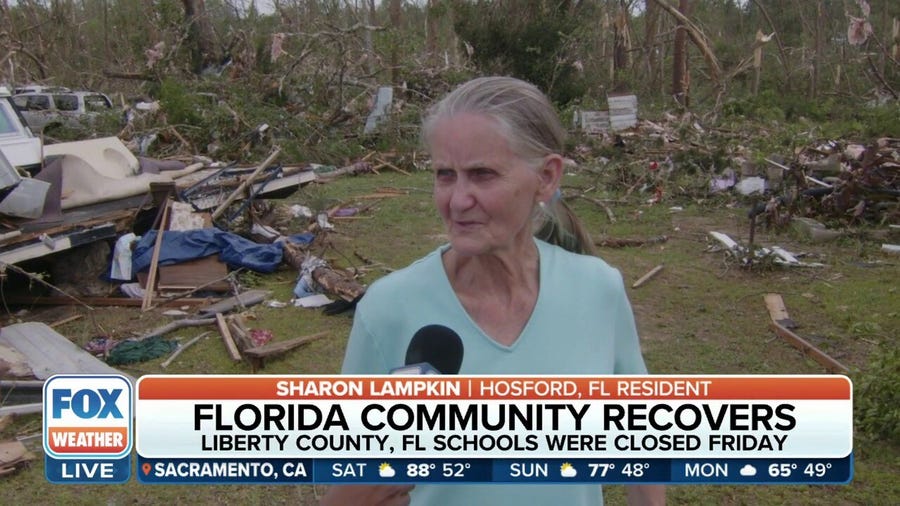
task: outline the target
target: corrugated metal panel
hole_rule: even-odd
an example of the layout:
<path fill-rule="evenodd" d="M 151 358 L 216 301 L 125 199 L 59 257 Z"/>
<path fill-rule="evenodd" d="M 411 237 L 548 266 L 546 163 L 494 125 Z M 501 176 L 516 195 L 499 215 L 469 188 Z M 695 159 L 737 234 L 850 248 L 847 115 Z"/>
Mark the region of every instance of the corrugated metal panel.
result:
<path fill-rule="evenodd" d="M 617 96 L 609 95 L 607 99 L 608 104 L 611 110 L 620 108 L 635 109 L 637 108 L 637 97 L 634 95 L 627 95 Z"/>
<path fill-rule="evenodd" d="M 580 111 L 580 125 L 582 130 L 589 133 L 601 133 L 607 131 L 609 128 L 609 113 L 606 111 Z"/>
<path fill-rule="evenodd" d="M 611 129 L 616 130 L 624 129 L 632 127 L 637 124 L 637 120 L 636 115 L 630 115 L 628 116 L 620 116 L 611 118 L 610 123 Z"/>
<path fill-rule="evenodd" d="M 115 374 L 123 374 L 122 372 L 110 366 L 78 347 L 64 336 L 58 333 L 45 324 L 37 322 L 28 322 L 1 328 L 0 333 L 0 343 L 16 350 L 25 356 L 36 378 L 41 379 L 46 379 L 55 374 L 72 373 Z"/>

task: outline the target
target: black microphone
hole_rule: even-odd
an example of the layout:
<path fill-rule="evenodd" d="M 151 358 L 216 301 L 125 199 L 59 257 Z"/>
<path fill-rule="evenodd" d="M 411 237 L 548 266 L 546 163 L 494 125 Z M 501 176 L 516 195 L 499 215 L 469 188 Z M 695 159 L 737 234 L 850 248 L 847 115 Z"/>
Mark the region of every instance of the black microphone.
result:
<path fill-rule="evenodd" d="M 461 338 L 454 330 L 442 325 L 433 324 L 422 327 L 415 333 L 409 344 L 405 359 L 405 366 L 391 370 L 391 374 L 410 374 L 414 375 L 431 374 L 457 374 L 461 367 L 464 352 Z"/>

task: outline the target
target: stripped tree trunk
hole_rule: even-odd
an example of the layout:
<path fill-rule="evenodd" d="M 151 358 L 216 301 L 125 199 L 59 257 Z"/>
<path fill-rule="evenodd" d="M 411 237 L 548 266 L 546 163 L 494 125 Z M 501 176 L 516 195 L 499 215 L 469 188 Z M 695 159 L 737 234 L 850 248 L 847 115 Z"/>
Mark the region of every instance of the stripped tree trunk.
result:
<path fill-rule="evenodd" d="M 689 107 L 689 74 L 687 54 L 687 40 L 688 36 L 686 27 L 684 22 L 679 19 L 677 25 L 674 41 L 672 94 L 677 103 L 684 107 Z M 686 17 L 689 15 L 690 5 L 689 0 L 679 0 L 679 12 Z"/>
<path fill-rule="evenodd" d="M 199 74 L 205 69 L 220 62 L 220 55 L 216 48 L 213 28 L 206 12 L 204 0 L 182 0 L 185 11 L 185 21 L 188 26 L 188 38 L 191 48 L 192 62 L 195 74 Z"/>
<path fill-rule="evenodd" d="M 646 18 L 644 46 L 648 76 L 647 74 L 650 89 L 655 89 L 659 79 L 657 64 L 658 51 L 659 47 L 656 40 L 658 34 L 659 14 L 660 8 L 655 2 L 647 0 L 646 5 Z"/>
<path fill-rule="evenodd" d="M 375 71 L 375 56 L 372 30 L 365 29 L 363 33 L 365 50 L 366 68 L 369 75 L 374 75 Z M 365 26 L 370 26 L 374 24 L 375 10 L 374 0 L 364 0 L 362 8 L 363 12 L 364 22 Z"/>
<path fill-rule="evenodd" d="M 400 35 L 402 16 L 402 0 L 390 0 L 389 9 L 390 20 L 394 35 L 392 44 L 390 57 L 391 73 L 391 81 L 394 86 L 399 86 L 401 81 L 399 68 L 400 52 L 400 45 L 401 35 Z"/>
<path fill-rule="evenodd" d="M 427 4 L 426 21 L 426 47 L 427 61 L 431 64 L 433 64 L 437 57 L 437 29 L 438 25 L 436 12 L 439 6 L 440 0 L 428 0 Z"/>

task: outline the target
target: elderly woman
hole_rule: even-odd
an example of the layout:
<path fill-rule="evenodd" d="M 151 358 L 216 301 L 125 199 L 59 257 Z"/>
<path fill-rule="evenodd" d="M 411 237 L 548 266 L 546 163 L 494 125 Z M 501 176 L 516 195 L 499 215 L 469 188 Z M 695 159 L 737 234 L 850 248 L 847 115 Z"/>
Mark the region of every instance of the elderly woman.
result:
<path fill-rule="evenodd" d="M 403 363 L 409 342 L 419 328 L 438 323 L 458 332 L 465 351 L 459 374 L 646 374 L 632 313 L 619 272 L 598 258 L 584 254 L 593 250 L 575 218 L 559 199 L 565 132 L 547 98 L 536 87 L 514 78 L 488 77 L 466 82 L 434 106 L 423 124 L 423 139 L 431 154 L 434 177 L 434 200 L 450 241 L 416 262 L 373 283 L 358 306 L 342 370 L 346 374 L 386 373 Z M 323 500 L 324 505 L 517 505 L 601 505 L 603 500 L 599 485 L 557 485 L 535 486 L 489 485 L 352 486 L 332 487 Z M 632 486 L 628 492 L 630 504 L 663 504 L 664 488 L 657 486 Z"/>

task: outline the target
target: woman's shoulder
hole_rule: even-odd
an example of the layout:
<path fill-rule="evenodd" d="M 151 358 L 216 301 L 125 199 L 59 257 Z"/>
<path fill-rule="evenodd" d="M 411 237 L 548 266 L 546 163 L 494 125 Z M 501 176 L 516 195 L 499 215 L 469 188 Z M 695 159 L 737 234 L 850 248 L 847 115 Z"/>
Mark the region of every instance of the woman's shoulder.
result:
<path fill-rule="evenodd" d="M 385 295 L 401 291 L 406 292 L 424 286 L 433 286 L 437 277 L 443 274 L 440 258 L 441 249 L 439 248 L 420 258 L 403 268 L 392 272 L 373 282 L 367 289 L 367 294 L 376 293 Z"/>
<path fill-rule="evenodd" d="M 573 253 L 554 245 L 538 240 L 542 261 L 545 257 L 555 272 L 554 275 L 588 277 L 593 279 L 600 278 L 610 281 L 621 283 L 621 275 L 618 269 L 610 265 L 604 260 L 596 256 Z"/>

